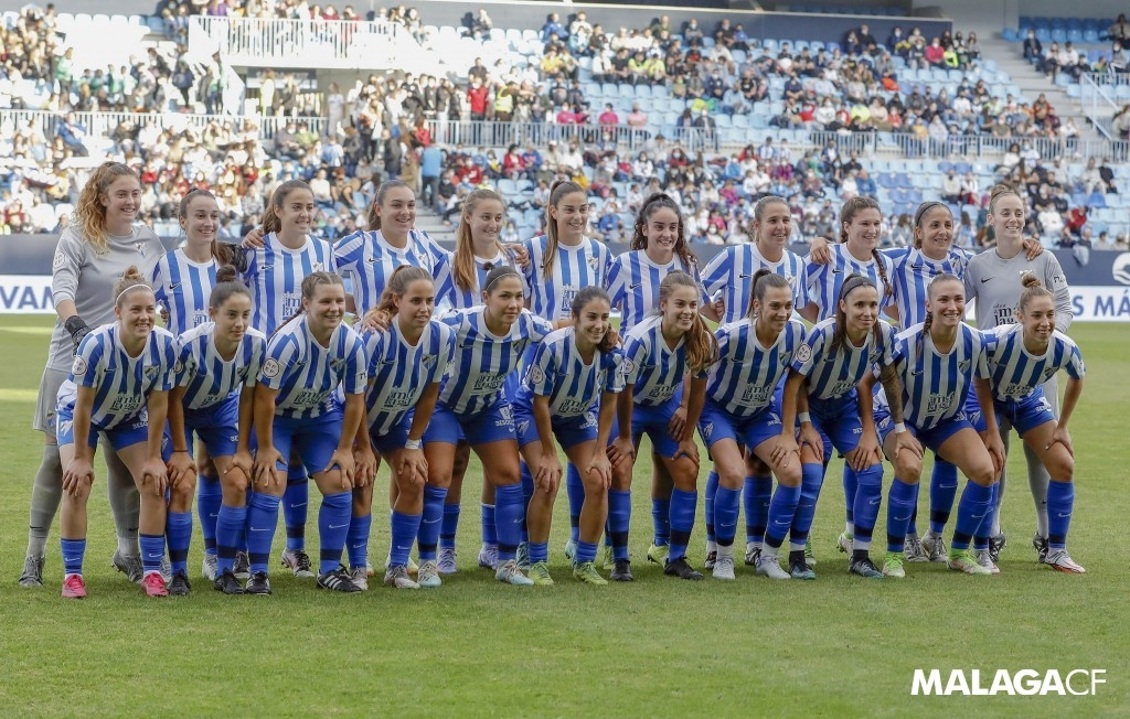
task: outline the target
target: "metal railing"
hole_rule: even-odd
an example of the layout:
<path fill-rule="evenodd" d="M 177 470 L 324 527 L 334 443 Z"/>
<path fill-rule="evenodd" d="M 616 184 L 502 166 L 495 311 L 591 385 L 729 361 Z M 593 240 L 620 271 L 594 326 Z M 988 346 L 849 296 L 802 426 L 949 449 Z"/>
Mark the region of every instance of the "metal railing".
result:
<path fill-rule="evenodd" d="M 72 116 L 75 123 L 81 125 L 89 136 L 112 136 L 122 125 L 129 123 L 140 128 L 154 122 L 159 129 L 179 133 L 191 127 L 201 133 L 212 121 L 237 133 L 257 131 L 259 139 L 269 139 L 289 122 L 305 123 L 311 131 L 320 135 L 325 131 L 327 120 L 323 117 L 245 116 L 168 113 L 90 112 L 63 113 L 38 110 L 20 110 L 2 109 L 0 113 L 0 133 L 10 135 L 30 122 L 49 138 L 53 137 L 67 116 Z"/>
<path fill-rule="evenodd" d="M 1095 129 L 1105 138 L 1109 140 L 1115 139 L 1112 129 L 1112 120 L 1120 108 L 1111 90 L 1120 85 L 1130 84 L 1121 80 L 1127 76 L 1121 74 L 1097 73 L 1088 73 L 1080 76 L 1080 102 L 1082 110 Z"/>
<path fill-rule="evenodd" d="M 268 19 L 195 16 L 190 19 L 189 34 L 189 49 L 195 53 L 207 44 L 207 54 L 218 51 L 225 61 L 238 65 L 265 67 L 376 69 L 395 67 L 398 56 L 402 65 L 406 54 L 413 49 L 419 51 L 418 43 L 401 24 L 387 21 L 313 21 L 293 19 Z"/>

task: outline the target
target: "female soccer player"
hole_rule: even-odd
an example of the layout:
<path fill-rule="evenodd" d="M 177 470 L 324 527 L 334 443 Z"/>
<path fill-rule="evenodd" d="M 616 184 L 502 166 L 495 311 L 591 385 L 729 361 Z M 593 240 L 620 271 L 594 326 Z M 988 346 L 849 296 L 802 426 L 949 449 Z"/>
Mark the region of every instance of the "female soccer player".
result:
<path fill-rule="evenodd" d="M 780 496 L 791 496 L 794 512 L 801 485 L 801 470 L 796 443 L 791 434 L 782 435 L 782 421 L 774 397 L 775 390 L 804 342 L 805 328 L 802 322 L 790 320 L 793 310 L 793 291 L 787 279 L 765 267 L 754 273 L 747 319 L 722 325 L 716 332 L 719 361 L 711 368 L 706 391 L 706 400 L 698 426 L 712 458 L 719 483 L 712 505 L 717 554 L 713 568 L 714 578 L 725 580 L 735 579 L 733 545 L 737 524 L 740 495 L 747 473 L 746 450 L 771 467 L 778 478 Z M 776 578 L 790 578 L 777 563 L 776 552 L 782 542 L 764 548 L 757 562 L 757 573 Z M 790 515 L 784 525 L 786 531 L 792 522 Z M 795 426 L 795 414 L 789 427 Z"/>
<path fill-rule="evenodd" d="M 1047 491 L 1048 533 L 1045 543 L 1038 543 L 1042 562 L 1061 572 L 1082 574 L 1086 570 L 1067 553 L 1066 540 L 1074 503 L 1074 449 L 1067 426 L 1081 394 L 1085 369 L 1079 348 L 1071 339 L 1056 329 L 1059 300 L 1058 294 L 1046 289 L 1034 274 L 1026 272 L 1022 278 L 1023 289 L 1016 311 L 1016 325 L 999 325 L 988 333 L 990 340 L 988 362 L 996 412 L 1016 430 L 1051 476 Z M 1058 422 L 1046 393 L 1047 381 L 1063 368 L 1069 377 Z M 987 535 L 979 543 L 988 547 Z"/>
<path fill-rule="evenodd" d="M 281 183 L 275 191 L 264 215 L 262 245 L 249 252 L 243 278 L 251 289 L 253 302 L 252 326 L 270 337 L 279 326 L 300 312 L 304 306 L 303 279 L 318 271 L 335 272 L 336 265 L 333 250 L 328 242 L 314 238 L 309 233 L 317 209 L 310 187 L 303 182 L 292 180 Z M 282 502 L 287 534 L 287 547 L 282 556 L 282 564 L 299 577 L 314 577 L 309 558 L 305 551 L 305 531 L 309 494 L 308 477 L 301 461 L 291 456 L 286 487 Z"/>
<path fill-rule="evenodd" d="M 574 297 L 572 326 L 553 331 L 536 348 L 534 357 L 513 402 L 516 427 L 525 463 L 532 473 L 535 490 L 528 506 L 530 577 L 536 585 L 553 585 L 548 569 L 548 544 L 553 508 L 562 473 L 556 450 L 558 442 L 583 479 L 585 492 L 580 514 L 580 531 L 574 561 L 574 577 L 583 582 L 600 586 L 607 583 L 595 568 L 597 546 L 607 515 L 611 467 L 606 451 L 616 410 L 616 395 L 624 388 L 619 356 L 611 328 L 609 295 L 598 287 L 585 287 Z"/>
<path fill-rule="evenodd" d="M 417 580 L 422 587 L 438 587 L 441 583 L 436 562 L 440 525 L 460 431 L 482 462 L 484 479 L 495 487 L 498 548 L 497 580 L 516 585 L 532 585 L 532 581 L 520 571 L 515 560 L 524 508 L 519 472 L 519 453 L 511 406 L 504 385 L 528 346 L 552 332 L 552 326 L 523 308 L 523 286 L 519 272 L 507 266 L 493 268 L 483 286 L 483 306 L 451 312 L 440 319 L 455 331 L 456 347 L 452 370 L 445 376 L 435 412 L 423 438 L 428 475 L 418 546 L 421 563 Z"/>
<path fill-rule="evenodd" d="M 784 390 L 786 399 L 804 385 L 810 412 L 798 414 L 801 430 L 802 489 L 791 533 L 790 567 L 793 575 L 804 574 L 801 578 L 812 579 L 811 570 L 799 572 L 804 562 L 803 547 L 809 533 L 819 491 L 833 447 L 845 458 L 845 487 L 850 483 L 855 530 L 851 548 L 850 572 L 864 577 L 879 578 L 883 576 L 869 557 L 871 538 L 881 501 L 882 464 L 877 440 L 863 433 L 856 384 L 877 364 L 881 371 L 880 380 L 889 399 L 891 417 L 899 427 L 894 439 L 894 452 L 910 451 L 922 455 L 919 443 L 902 425 L 902 388 L 894 365 L 895 333 L 891 326 L 879 318 L 880 296 L 877 286 L 867 277 L 853 274 L 841 283 L 835 316 L 815 324 L 797 355 Z"/>
<path fill-rule="evenodd" d="M 1065 275 L 1054 253 L 1044 253 L 1031 260 L 1023 252 L 1022 235 L 1026 214 L 1025 202 L 1015 191 L 1005 185 L 998 185 L 990 192 L 989 221 L 994 230 L 998 246 L 993 250 L 982 253 L 969 262 L 965 277 L 967 298 L 975 301 L 975 318 L 978 329 L 987 330 L 1016 322 L 1015 308 L 1023 291 L 1020 279 L 1024 271 L 1032 272 L 1055 296 L 1055 329 L 1065 335 L 1073 318 L 1071 298 Z M 1036 507 L 1037 529 L 1032 541 L 1040 562 L 1045 558 L 1049 525 L 1048 492 L 1049 472 L 1040 461 L 1040 455 L 1026 443 L 1025 448 L 1030 487 Z M 1000 509 L 1007 484 L 1006 473 L 1002 473 L 992 524 L 992 538 L 990 546 L 995 562 L 1006 538 L 1000 526 Z M 1044 395 L 1055 414 L 1058 397 L 1055 375 L 1051 375 L 1044 387 Z M 1002 435 L 1008 448 L 1008 426 L 1002 424 Z"/>
<path fill-rule="evenodd" d="M 143 568 L 142 586 L 149 597 L 168 596 L 169 592 L 160 570 L 165 551 L 165 494 L 168 478 L 161 445 L 176 361 L 175 337 L 155 325 L 157 314 L 155 296 L 136 266 L 130 266 L 113 288 L 116 322 L 94 329 L 82 340 L 74 359 L 70 376 L 61 386 L 57 405 L 60 460 L 64 468 L 62 485 L 65 493 L 61 519 L 61 546 L 64 565 L 63 598 L 83 598 L 87 594 L 82 574 L 87 532 L 87 501 L 94 478 L 92 460 L 99 435 L 105 437 L 133 476 L 141 498 L 139 531 Z"/>
<path fill-rule="evenodd" d="M 963 283 L 956 275 L 942 273 L 929 282 L 926 319 L 897 335 L 896 364 L 900 378 L 906 430 L 938 455 L 959 468 L 969 479 L 959 506 L 957 523 L 948 559 L 950 568 L 972 574 L 992 574 L 996 568 L 986 555 L 976 558 L 968 547 L 990 509 L 995 478 L 1004 462 L 1004 451 L 992 406 L 984 342 L 981 333 L 963 323 L 965 308 Z M 883 411 L 872 417 L 870 397 L 875 375 L 866 375 L 860 384 L 860 406 L 864 435 L 871 441 L 876 435 L 896 473 L 889 490 L 887 522 L 887 552 L 882 572 L 885 577 L 905 578 L 903 546 L 915 504 L 922 463 L 918 453 L 897 450 L 896 424 Z M 964 399 L 974 390 L 978 405 L 986 420 L 987 431 L 983 442 L 967 416 Z"/>
<path fill-rule="evenodd" d="M 47 363 L 41 379 L 33 428 L 43 432 L 45 441 L 42 460 L 35 477 L 30 504 L 28 546 L 19 585 L 26 587 L 41 587 L 46 544 L 50 528 L 62 496 L 63 467 L 59 455 L 55 412 L 60 385 L 68 378 L 76 350 L 90 329 L 116 321 L 113 286 L 129 266 L 135 266 L 147 277 L 165 250 L 154 233 L 144 226 L 134 226 L 141 198 L 139 179 L 131 169 L 121 163 L 107 162 L 98 167 L 82 190 L 75 214 L 75 220 L 61 235 L 53 260 L 52 292 L 57 318 L 52 334 Z M 103 453 L 108 472 L 108 491 L 119 542 L 111 563 L 136 583 L 143 579 L 137 539 L 139 500 L 132 474 L 107 444 Z"/>
<path fill-rule="evenodd" d="M 693 434 L 702 411 L 707 373 L 717 356 L 716 342 L 699 315 L 700 287 L 691 275 L 676 270 L 665 277 L 659 287 L 659 313 L 634 326 L 625 339 L 624 362 L 625 387 L 618 401 L 617 427 L 608 454 L 615 468 L 609 499 L 609 532 L 612 538 L 614 562 L 612 580 L 632 581 L 627 545 L 630 524 L 632 460 L 642 434 L 647 433 L 674 483 L 670 506 L 670 546 L 663 573 L 685 579 L 700 580 L 704 577 L 686 562 L 686 550 L 693 527 L 697 496 L 698 450 Z M 685 421 L 676 433 L 670 421 L 681 405 L 685 377 L 692 377 Z"/>
<path fill-rule="evenodd" d="M 193 435 L 199 436 L 216 469 L 222 495 L 213 524 L 213 587 L 226 594 L 244 593 L 235 573 L 236 553 L 242 551 L 247 513 L 247 497 L 252 469 L 250 446 L 254 394 L 266 346 L 266 336 L 250 326 L 252 305 L 250 292 L 230 265 L 216 270 L 216 284 L 209 295 L 209 321 L 192 328 L 179 337 L 177 385 L 170 395 L 169 422 L 173 453 L 169 463 L 171 491 L 168 519 L 168 541 L 173 573 L 170 591 L 175 594 L 188 586 L 185 564 L 191 533 L 191 490 Z M 200 511 L 205 537 L 210 533 L 204 511 Z"/>
<path fill-rule="evenodd" d="M 344 592 L 360 591 L 340 563 L 350 521 L 354 475 L 353 442 L 368 442 L 363 427 L 365 413 L 366 367 L 364 343 L 343 321 L 346 295 L 342 279 L 336 274 L 316 270 L 302 280 L 302 304 L 299 313 L 270 336 L 254 399 L 257 446 L 254 468 L 255 491 L 249 500 L 248 539 L 252 575 L 244 589 L 247 594 L 270 594 L 267 568 L 283 486 L 280 477 L 293 448 L 323 494 L 319 517 L 320 559 L 317 587 Z M 358 487 L 370 479 L 364 475 L 356 477 Z"/>
<path fill-rule="evenodd" d="M 368 434 L 379 455 L 388 459 L 397 491 L 391 516 L 391 548 L 384 583 L 395 588 L 417 589 L 419 585 L 408 576 L 409 552 L 419 532 L 423 507 L 423 488 L 427 479 L 427 464 L 422 449 L 423 434 L 429 424 L 438 397 L 440 384 L 454 350 L 454 333 L 447 325 L 432 319 L 435 302 L 434 282 L 430 274 L 422 268 L 405 265 L 392 272 L 376 310 L 389 316 L 388 330 L 367 332 L 364 336 L 368 361 L 368 389 L 366 397 Z M 354 584 L 367 588 L 367 547 L 371 520 L 372 484 L 355 489 L 354 511 L 349 530 L 348 549 Z M 364 471 L 370 466 L 375 474 L 375 459 L 366 444 L 360 444 L 358 471 Z M 358 514 L 358 503 L 370 511 Z"/>

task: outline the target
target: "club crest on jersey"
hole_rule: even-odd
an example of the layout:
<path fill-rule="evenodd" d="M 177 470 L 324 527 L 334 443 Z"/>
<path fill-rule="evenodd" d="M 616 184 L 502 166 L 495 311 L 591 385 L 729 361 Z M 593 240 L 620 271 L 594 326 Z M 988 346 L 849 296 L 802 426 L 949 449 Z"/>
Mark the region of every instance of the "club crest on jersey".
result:
<path fill-rule="evenodd" d="M 173 370 L 175 374 L 180 374 L 184 371 L 185 367 L 183 362 L 177 361 L 174 365 Z"/>
<path fill-rule="evenodd" d="M 528 376 L 531 384 L 536 385 L 542 384 L 545 380 L 545 374 L 541 367 L 535 366 L 530 367 Z"/>
<path fill-rule="evenodd" d="M 277 377 L 281 370 L 280 364 L 274 359 L 268 359 L 263 366 L 262 372 L 265 377 L 272 378 Z"/>
<path fill-rule="evenodd" d="M 517 423 L 517 431 L 519 435 L 525 435 L 529 430 L 530 423 L 529 420 L 522 420 Z"/>
<path fill-rule="evenodd" d="M 812 349 L 810 345 L 804 342 L 796 351 L 796 359 L 801 362 L 808 362 L 812 356 Z"/>
<path fill-rule="evenodd" d="M 635 368 L 634 362 L 631 359 L 624 357 L 621 363 L 621 370 L 622 374 L 626 377 L 631 375 Z"/>
<path fill-rule="evenodd" d="M 52 268 L 54 272 L 62 268 L 66 263 L 66 257 L 64 253 L 60 251 L 56 253 L 53 259 Z"/>
<path fill-rule="evenodd" d="M 319 262 L 314 262 L 312 265 L 312 272 L 318 272 L 323 271 L 324 267 L 323 263 Z"/>
<path fill-rule="evenodd" d="M 599 265 L 599 258 L 596 256 L 591 256 L 587 259 L 587 263 L 590 269 L 596 271 Z"/>
<path fill-rule="evenodd" d="M 967 372 L 971 364 L 969 360 L 963 360 L 958 363 L 958 371 L 962 373 Z"/>
<path fill-rule="evenodd" d="M 705 439 L 709 440 L 711 438 L 713 431 L 713 422 L 704 424 L 702 428 L 702 433 Z"/>
<path fill-rule="evenodd" d="M 147 249 L 145 242 L 138 242 L 134 244 L 137 251 L 142 257 L 146 257 Z"/>
<path fill-rule="evenodd" d="M 144 373 L 147 378 L 151 378 L 156 375 L 160 368 L 157 366 L 150 366 L 145 368 Z"/>
<path fill-rule="evenodd" d="M 86 359 L 80 356 L 76 356 L 73 363 L 72 369 L 72 373 L 76 378 L 86 373 L 88 366 Z"/>
<path fill-rule="evenodd" d="M 421 360 L 421 363 L 424 367 L 428 367 L 435 364 L 436 360 L 436 355 L 432 355 L 424 355 Z"/>

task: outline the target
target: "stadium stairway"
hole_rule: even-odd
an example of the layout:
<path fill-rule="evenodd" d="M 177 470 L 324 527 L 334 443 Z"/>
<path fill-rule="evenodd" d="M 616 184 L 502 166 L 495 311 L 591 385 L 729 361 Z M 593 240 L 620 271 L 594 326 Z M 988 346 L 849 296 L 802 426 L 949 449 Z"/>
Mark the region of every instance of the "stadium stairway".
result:
<path fill-rule="evenodd" d="M 428 233 L 433 240 L 444 242 L 455 242 L 455 227 L 445 225 L 441 217 L 434 212 L 430 207 L 426 207 L 423 203 L 418 203 L 415 226 L 416 229 Z"/>

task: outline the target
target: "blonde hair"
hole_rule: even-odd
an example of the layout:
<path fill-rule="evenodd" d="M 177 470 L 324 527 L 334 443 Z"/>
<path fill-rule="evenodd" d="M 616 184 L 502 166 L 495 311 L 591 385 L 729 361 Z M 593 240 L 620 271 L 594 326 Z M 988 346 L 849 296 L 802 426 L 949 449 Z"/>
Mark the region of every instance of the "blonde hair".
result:
<path fill-rule="evenodd" d="M 102 197 L 108 190 L 111 184 L 119 178 L 126 176 L 132 177 L 140 181 L 137 174 L 126 165 L 118 162 L 105 162 L 97 168 L 90 179 L 82 189 L 75 215 L 78 224 L 87 243 L 91 245 L 97 254 L 107 254 L 109 250 L 109 243 L 106 232 L 106 208 L 101 201 Z"/>
<path fill-rule="evenodd" d="M 1009 194 L 1016 196 L 1021 202 L 1022 206 L 1025 206 L 1024 198 L 1014 189 L 1010 186 L 1002 183 L 993 186 L 990 191 L 989 210 L 990 214 L 995 214 L 995 209 L 998 199 Z"/>
<path fill-rule="evenodd" d="M 482 188 L 472 191 L 464 201 L 462 210 L 463 218 L 457 231 L 456 244 L 452 265 L 452 273 L 455 286 L 464 291 L 473 291 L 477 283 L 473 242 L 471 235 L 470 224 L 467 220 L 475 211 L 480 202 L 491 200 L 499 202 L 505 211 L 505 205 L 500 194 L 491 189 Z"/>
<path fill-rule="evenodd" d="M 1043 286 L 1040 280 L 1031 272 L 1024 272 L 1021 276 L 1021 282 L 1023 289 L 1018 302 L 1018 311 L 1024 312 L 1031 300 L 1037 297 L 1045 297 L 1054 298 L 1053 293 Z"/>
<path fill-rule="evenodd" d="M 146 290 L 152 293 L 152 288 L 136 266 L 131 265 L 127 268 L 122 277 L 117 280 L 114 285 L 113 290 L 115 297 L 115 307 L 121 307 L 124 303 L 126 298 L 133 290 L 140 289 Z"/>

